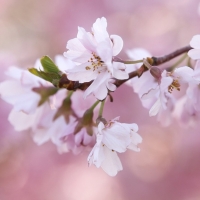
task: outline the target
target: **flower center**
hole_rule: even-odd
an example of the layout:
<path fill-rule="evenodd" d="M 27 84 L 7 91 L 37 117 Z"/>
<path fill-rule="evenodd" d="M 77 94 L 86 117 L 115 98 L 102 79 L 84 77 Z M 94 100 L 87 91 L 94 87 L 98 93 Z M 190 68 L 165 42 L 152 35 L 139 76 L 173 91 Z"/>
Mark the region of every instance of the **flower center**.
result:
<path fill-rule="evenodd" d="M 102 72 L 105 67 L 104 68 L 104 63 L 99 56 L 98 56 L 94 53 L 92 51 L 92 57 L 88 60 L 89 64 L 89 65 L 84 68 L 87 70 L 99 71 L 97 72 L 100 73 Z"/>
<path fill-rule="evenodd" d="M 179 91 L 180 91 L 180 84 L 177 79 L 174 79 L 170 86 L 168 86 L 168 92 L 171 93 L 173 93 L 171 92 L 175 89 L 174 88 Z"/>

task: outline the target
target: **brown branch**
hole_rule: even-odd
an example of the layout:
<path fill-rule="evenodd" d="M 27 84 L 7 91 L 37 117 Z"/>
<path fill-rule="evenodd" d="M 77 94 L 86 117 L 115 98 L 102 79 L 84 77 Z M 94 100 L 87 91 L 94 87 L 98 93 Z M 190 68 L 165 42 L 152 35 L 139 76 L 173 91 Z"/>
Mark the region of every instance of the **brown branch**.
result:
<path fill-rule="evenodd" d="M 193 49 L 189 46 L 185 46 L 185 47 L 179 49 L 167 55 L 160 57 L 156 57 L 146 58 L 150 65 L 155 66 L 161 65 L 162 64 L 173 59 L 174 58 L 182 54 L 187 52 L 191 49 Z M 115 84 L 118 88 L 120 86 L 125 82 L 137 76 L 139 77 L 146 71 L 148 71 L 148 68 L 143 64 L 139 69 L 130 73 L 129 74 L 129 78 L 125 80 L 117 80 L 116 78 Z"/>
<path fill-rule="evenodd" d="M 178 56 L 189 51 L 191 49 L 193 49 L 189 46 L 185 46 L 185 47 L 179 49 L 167 55 L 159 57 L 155 57 L 147 58 L 146 59 L 151 66 L 157 66 L 169 61 Z M 66 75 L 63 75 L 60 81 L 59 86 L 59 87 L 68 89 L 69 90 L 74 90 L 78 89 L 85 90 L 90 86 L 92 82 L 80 83 L 77 81 L 69 81 Z M 148 70 L 148 68 L 143 64 L 139 69 L 130 73 L 129 74 L 129 78 L 125 80 L 118 80 L 116 79 L 114 84 L 118 87 L 122 85 L 125 82 L 137 76 L 140 77 L 144 72 Z M 122 60 L 118 60 L 120 61 L 114 60 L 117 62 L 122 62 Z"/>
<path fill-rule="evenodd" d="M 167 55 L 160 57 L 152 57 L 153 61 L 152 65 L 155 66 L 157 66 L 166 62 L 173 59 L 174 58 L 182 54 L 187 52 L 191 49 L 193 49 L 189 46 L 185 46 L 185 47 L 179 49 Z"/>

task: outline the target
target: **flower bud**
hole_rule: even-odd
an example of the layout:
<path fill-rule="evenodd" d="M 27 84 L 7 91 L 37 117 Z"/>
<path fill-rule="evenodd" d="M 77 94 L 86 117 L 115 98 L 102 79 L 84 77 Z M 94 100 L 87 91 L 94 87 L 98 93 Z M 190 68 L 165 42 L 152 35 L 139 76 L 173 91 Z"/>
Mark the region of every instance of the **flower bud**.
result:
<path fill-rule="evenodd" d="M 73 109 L 71 107 L 71 103 L 72 105 L 71 99 L 67 97 L 67 98 L 64 99 L 62 104 L 61 106 L 57 111 L 54 117 L 54 121 L 55 120 L 62 115 L 64 115 L 66 122 L 69 123 L 69 119 L 71 115 L 74 115 Z"/>
<path fill-rule="evenodd" d="M 150 70 L 151 75 L 155 78 L 158 79 L 162 78 L 161 77 L 162 72 L 161 69 L 157 68 L 159 67 L 152 66 Z"/>
<path fill-rule="evenodd" d="M 74 133 L 75 134 L 77 134 L 81 129 L 85 127 L 87 131 L 88 135 L 93 135 L 93 130 L 92 128 L 94 124 L 93 121 L 93 110 L 89 109 L 87 110 L 86 110 L 83 116 L 79 121 L 75 128 Z"/>
<path fill-rule="evenodd" d="M 107 125 L 107 123 L 106 119 L 100 116 L 96 119 L 96 123 L 97 125 L 101 122 L 105 125 L 106 123 Z"/>

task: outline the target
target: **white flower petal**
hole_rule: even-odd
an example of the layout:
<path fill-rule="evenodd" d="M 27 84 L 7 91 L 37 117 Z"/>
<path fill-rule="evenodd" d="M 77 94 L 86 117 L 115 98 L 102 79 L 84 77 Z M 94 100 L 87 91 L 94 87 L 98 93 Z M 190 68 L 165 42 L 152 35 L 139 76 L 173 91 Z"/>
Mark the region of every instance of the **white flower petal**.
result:
<path fill-rule="evenodd" d="M 139 150 L 141 149 L 137 147 L 138 144 L 142 142 L 142 138 L 139 134 L 135 132 L 131 132 L 131 142 L 129 146 L 127 148 L 137 152 L 141 151 Z"/>
<path fill-rule="evenodd" d="M 117 79 L 121 80 L 128 79 L 129 78 L 129 74 L 125 71 L 119 70 L 113 70 L 113 77 L 115 77 Z"/>
<path fill-rule="evenodd" d="M 129 57 L 134 60 L 140 60 L 147 57 L 151 57 L 151 54 L 146 50 L 142 48 L 134 48 L 130 50 L 127 50 L 127 53 L 128 57 Z"/>
<path fill-rule="evenodd" d="M 154 89 L 153 88 L 148 91 L 148 92 L 143 94 L 141 97 L 142 100 L 150 99 L 151 98 L 155 96 L 156 96 L 157 93 L 159 93 L 159 91 L 158 87 Z"/>
<path fill-rule="evenodd" d="M 95 50 L 96 43 L 94 39 L 92 34 L 88 32 L 86 32 L 84 28 L 80 27 L 78 27 L 78 33 L 77 37 L 80 41 L 83 46 L 88 50 L 91 52 L 94 52 Z"/>
<path fill-rule="evenodd" d="M 196 63 L 194 70 L 194 74 L 193 75 L 195 79 L 199 81 L 200 79 L 200 61 L 199 59 Z"/>
<path fill-rule="evenodd" d="M 120 126 L 115 123 L 110 127 L 103 130 L 103 132 L 104 136 L 102 141 L 108 148 L 116 151 L 122 153 L 120 152 L 125 152 L 127 147 L 130 143 L 130 131 L 128 131 L 122 126 Z"/>
<path fill-rule="evenodd" d="M 101 165 L 104 159 L 105 159 L 104 154 L 104 148 L 102 144 L 100 144 L 96 143 L 96 144 L 93 148 L 88 157 L 88 161 L 89 165 L 93 164 L 97 167 L 99 168 Z"/>
<path fill-rule="evenodd" d="M 91 53 L 87 51 L 83 52 L 81 52 L 69 50 L 70 51 L 64 52 L 64 53 L 63 55 L 67 58 L 75 62 L 80 63 L 84 63 L 88 62 L 88 61 L 91 57 Z"/>
<path fill-rule="evenodd" d="M 153 116 L 157 115 L 161 107 L 161 103 L 160 99 L 158 99 L 151 108 L 149 112 L 149 116 Z"/>
<path fill-rule="evenodd" d="M 98 99 L 103 100 L 107 95 L 107 91 L 108 93 L 106 86 L 106 82 L 109 77 L 109 74 L 107 72 L 104 72 L 100 73 L 97 77 L 92 83 L 85 91 L 84 94 L 84 98 L 85 98 L 91 94 L 92 93 L 94 93 L 97 99 L 98 96 Z"/>
<path fill-rule="evenodd" d="M 93 25 L 92 29 L 94 36 L 95 39 L 98 43 L 103 41 L 107 38 L 109 38 L 109 37 L 108 33 L 106 29 L 107 29 L 107 22 L 106 18 L 102 17 L 103 18 L 98 18 L 94 24 Z"/>
<path fill-rule="evenodd" d="M 21 69 L 15 66 L 10 66 L 12 67 L 9 67 L 7 71 L 6 70 L 5 74 L 10 77 L 15 79 L 16 80 L 20 80 L 21 76 L 21 75 L 24 70 Z"/>
<path fill-rule="evenodd" d="M 196 49 L 200 49 L 200 35 L 197 35 L 193 36 L 192 40 L 190 42 L 190 46 Z"/>
<path fill-rule="evenodd" d="M 200 59 L 200 49 L 192 49 L 188 52 L 188 56 L 195 60 Z"/>
<path fill-rule="evenodd" d="M 163 92 L 167 89 L 168 89 L 168 88 L 171 84 L 173 82 L 173 78 L 171 77 L 163 77 L 161 80 L 160 87 L 160 91 Z"/>
<path fill-rule="evenodd" d="M 14 108 L 16 111 L 22 111 L 28 114 L 31 113 L 33 113 L 36 109 L 38 107 L 38 103 L 41 97 L 35 92 L 27 91 L 29 92 L 21 94 L 18 96 L 12 98 L 15 99 L 15 103 Z"/>
<path fill-rule="evenodd" d="M 105 127 L 105 126 L 101 121 L 98 125 L 98 133 L 102 133 L 102 131 Z"/>
<path fill-rule="evenodd" d="M 17 100 L 12 97 L 17 96 L 23 93 L 24 91 L 25 90 L 21 87 L 20 83 L 13 80 L 7 80 L 5 81 L 0 83 L 0 90 L 1 98 L 8 103 L 12 104 L 13 105 L 17 102 L 15 101 Z"/>
<path fill-rule="evenodd" d="M 67 76 L 69 80 L 78 81 L 79 81 L 79 83 L 89 82 L 93 80 L 97 77 L 97 73 L 92 70 L 93 69 L 89 70 L 86 70 L 86 69 L 88 65 L 87 63 L 83 63 L 85 64 L 78 65 L 75 67 L 69 70 L 67 70 Z"/>
<path fill-rule="evenodd" d="M 57 55 L 56 57 L 55 55 L 55 62 L 59 69 L 61 71 L 65 72 L 65 71 L 73 68 L 74 66 L 75 68 L 75 65 L 72 61 L 61 55 Z"/>
<path fill-rule="evenodd" d="M 189 82 L 191 80 L 194 73 L 194 70 L 189 67 L 185 66 L 183 67 L 176 68 L 176 69 L 173 74 L 175 76 L 181 79 L 181 81 L 184 81 Z"/>
<path fill-rule="evenodd" d="M 115 91 L 117 87 L 115 87 L 117 86 L 113 84 L 114 80 L 110 79 L 111 80 L 108 80 L 106 84 L 107 88 L 111 91 Z"/>
<path fill-rule="evenodd" d="M 123 168 L 120 160 L 116 152 L 109 149 L 108 149 L 105 145 L 103 149 L 104 151 L 104 155 L 105 157 L 101 165 L 102 169 L 109 175 L 111 176 L 115 176 L 118 172 L 119 170 L 120 172 Z"/>
<path fill-rule="evenodd" d="M 127 71 L 125 71 L 126 67 L 123 63 L 114 62 L 112 66 L 113 66 L 113 77 L 114 77 L 120 80 L 128 79 L 129 77 L 129 75 Z"/>
<path fill-rule="evenodd" d="M 138 131 L 138 125 L 134 123 L 130 124 L 122 123 L 118 123 L 121 124 L 133 131 L 136 132 Z"/>
<path fill-rule="evenodd" d="M 113 56 L 115 56 L 119 54 L 123 47 L 123 41 L 121 37 L 117 35 L 110 35 L 110 38 L 113 44 Z"/>
<path fill-rule="evenodd" d="M 96 98 L 100 100 L 102 100 L 106 98 L 108 91 L 107 87 L 105 83 L 103 83 L 97 88 L 99 89 L 93 92 Z"/>
<path fill-rule="evenodd" d="M 82 44 L 78 38 L 76 38 L 69 40 L 67 43 L 67 44 L 66 48 L 70 50 L 71 51 L 73 51 L 82 53 L 88 50 L 82 45 Z"/>
<path fill-rule="evenodd" d="M 22 112 L 18 112 L 14 110 L 12 110 L 9 115 L 8 119 L 9 121 L 13 126 L 16 131 L 21 131 L 26 130 L 32 127 L 32 126 L 35 122 L 35 115 L 28 115 Z"/>
<path fill-rule="evenodd" d="M 98 44 L 96 48 L 96 51 L 98 55 L 105 64 L 108 65 L 111 63 L 112 59 L 112 51 L 111 42 L 109 38 L 107 38 L 107 39 L 99 43 Z"/>
<path fill-rule="evenodd" d="M 45 129 L 40 128 L 42 129 L 37 129 L 33 135 L 33 139 L 36 144 L 41 145 L 48 141 L 50 139 L 50 135 L 47 134 L 47 130 Z"/>

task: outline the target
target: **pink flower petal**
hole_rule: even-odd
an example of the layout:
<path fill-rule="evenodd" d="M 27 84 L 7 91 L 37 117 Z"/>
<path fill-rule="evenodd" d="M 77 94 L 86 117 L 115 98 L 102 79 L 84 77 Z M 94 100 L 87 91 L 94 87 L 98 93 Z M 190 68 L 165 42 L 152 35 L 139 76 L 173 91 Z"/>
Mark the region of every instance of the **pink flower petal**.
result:
<path fill-rule="evenodd" d="M 174 76 L 180 78 L 181 81 L 184 81 L 189 82 L 191 79 L 194 73 L 194 70 L 189 67 L 185 66 L 184 67 L 180 67 L 175 70 L 173 74 Z"/>
<path fill-rule="evenodd" d="M 69 70 L 67 70 L 67 76 L 69 80 L 78 81 L 81 83 L 88 82 L 92 81 L 93 80 L 97 77 L 97 73 L 92 70 L 93 69 L 89 70 L 86 70 L 86 68 L 88 65 L 88 63 L 83 63 L 85 64 L 78 65 L 75 67 Z"/>
<path fill-rule="evenodd" d="M 170 86 L 173 81 L 173 78 L 171 77 L 164 77 L 161 79 L 160 90 L 162 92 L 164 92 L 168 87 L 169 86 Z"/>
<path fill-rule="evenodd" d="M 190 46 L 196 49 L 200 49 L 200 35 L 197 35 L 193 36 L 192 40 L 190 42 Z"/>
<path fill-rule="evenodd" d="M 146 93 L 144 93 L 141 97 L 142 100 L 150 99 L 151 98 L 155 96 L 157 96 L 155 95 L 160 92 L 159 91 L 158 85 L 155 89 L 151 89 Z"/>
<path fill-rule="evenodd" d="M 73 51 L 82 52 L 86 51 L 86 49 L 82 44 L 79 39 L 75 38 L 70 40 L 67 42 L 67 44 L 66 48 Z"/>
<path fill-rule="evenodd" d="M 111 176 L 115 176 L 118 172 L 119 170 L 120 172 L 123 168 L 120 160 L 116 152 L 113 151 L 109 149 L 108 149 L 105 145 L 103 149 L 104 151 L 104 155 L 105 157 L 101 165 L 102 169 L 109 175 Z"/>
<path fill-rule="evenodd" d="M 112 52 L 111 43 L 108 37 L 107 39 L 100 43 L 99 42 L 96 48 L 96 51 L 98 55 L 105 64 L 110 63 L 111 63 L 112 59 Z"/>
<path fill-rule="evenodd" d="M 200 59 L 200 49 L 192 49 L 188 52 L 188 56 L 195 60 L 198 59 Z"/>
<path fill-rule="evenodd" d="M 160 99 L 158 99 L 151 108 L 149 112 L 149 116 L 153 116 L 157 115 L 159 111 L 161 106 L 161 102 Z"/>
<path fill-rule="evenodd" d="M 112 83 L 115 82 L 111 79 L 109 80 L 108 80 L 106 84 L 107 88 L 111 91 L 115 91 L 117 87 L 115 87 L 117 86 Z"/>
<path fill-rule="evenodd" d="M 96 41 L 94 39 L 93 35 L 91 33 L 87 32 L 86 32 L 84 28 L 78 27 L 78 33 L 77 37 L 81 43 L 85 48 L 91 52 L 94 52 L 95 51 Z"/>
<path fill-rule="evenodd" d="M 107 22 L 106 18 L 102 17 L 103 18 L 98 18 L 94 24 L 93 25 L 92 29 L 94 36 L 95 39 L 98 43 L 103 41 L 107 38 L 109 38 L 109 37 L 108 33 L 106 29 L 107 29 Z"/>
<path fill-rule="evenodd" d="M 107 95 L 107 91 L 108 93 L 106 86 L 106 82 L 109 77 L 109 74 L 106 72 L 104 72 L 100 74 L 92 83 L 89 87 L 85 90 L 84 97 L 85 98 L 92 93 L 94 93 L 96 98 L 101 99 L 99 100 L 103 100 Z"/>
<path fill-rule="evenodd" d="M 115 56 L 119 54 L 123 47 L 123 41 L 121 37 L 117 35 L 110 35 L 110 39 L 112 40 L 113 46 L 113 56 Z"/>

